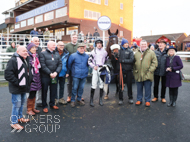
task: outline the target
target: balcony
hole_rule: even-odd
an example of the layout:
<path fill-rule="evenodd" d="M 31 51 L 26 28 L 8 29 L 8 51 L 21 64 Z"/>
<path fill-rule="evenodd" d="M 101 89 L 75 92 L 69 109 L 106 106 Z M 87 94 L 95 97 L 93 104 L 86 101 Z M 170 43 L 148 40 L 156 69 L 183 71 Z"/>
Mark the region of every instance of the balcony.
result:
<path fill-rule="evenodd" d="M 16 0 L 15 3 L 15 7 L 16 7 L 24 3 L 25 2 L 29 1 L 27 0 Z"/>

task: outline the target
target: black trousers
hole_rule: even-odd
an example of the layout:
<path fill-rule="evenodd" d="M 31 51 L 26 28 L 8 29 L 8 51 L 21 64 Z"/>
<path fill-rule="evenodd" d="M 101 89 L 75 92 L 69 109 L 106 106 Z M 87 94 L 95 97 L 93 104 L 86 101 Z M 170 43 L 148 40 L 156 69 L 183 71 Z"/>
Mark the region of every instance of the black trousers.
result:
<path fill-rule="evenodd" d="M 29 97 L 27 98 L 31 99 L 34 99 L 36 96 L 36 92 L 38 91 L 30 91 L 29 93 Z"/>
<path fill-rule="evenodd" d="M 67 87 L 68 97 L 71 97 L 72 93 L 72 87 L 73 79 L 71 75 L 70 73 L 67 81 Z"/>
<path fill-rule="evenodd" d="M 154 97 L 157 98 L 158 98 L 159 89 L 159 85 L 160 79 L 161 77 L 161 98 L 165 98 L 166 88 L 166 76 L 160 76 L 154 75 Z"/>
<path fill-rule="evenodd" d="M 57 82 L 56 84 L 52 84 L 51 82 L 51 78 L 42 78 L 42 104 L 43 108 L 47 108 L 48 107 L 47 100 L 47 94 L 48 88 L 49 86 L 50 94 L 50 100 L 49 104 L 50 106 L 54 106 L 55 104 L 55 99 L 57 95 Z"/>
<path fill-rule="evenodd" d="M 132 78 L 133 76 L 132 71 L 125 71 L 123 74 L 123 82 L 127 84 L 128 95 L 128 99 L 133 99 L 132 92 Z M 120 88 L 119 95 L 119 100 L 123 100 L 123 91 L 121 91 L 121 85 L 120 87 L 119 90 Z"/>
<path fill-rule="evenodd" d="M 169 94 L 171 98 L 172 96 L 174 103 L 177 99 L 178 95 L 178 87 L 176 88 L 169 88 Z"/>

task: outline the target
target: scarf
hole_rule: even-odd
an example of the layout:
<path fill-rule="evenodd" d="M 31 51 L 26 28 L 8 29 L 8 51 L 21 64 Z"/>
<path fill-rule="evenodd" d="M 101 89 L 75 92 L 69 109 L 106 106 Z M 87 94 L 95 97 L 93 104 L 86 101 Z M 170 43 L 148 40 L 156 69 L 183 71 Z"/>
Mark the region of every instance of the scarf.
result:
<path fill-rule="evenodd" d="M 41 68 L 41 65 L 38 58 L 36 53 L 32 54 L 30 51 L 28 52 L 33 58 L 33 60 L 31 64 L 32 64 L 32 66 L 34 69 L 35 74 L 39 73 L 39 68 Z"/>
<path fill-rule="evenodd" d="M 63 50 L 59 50 L 58 48 L 59 55 L 61 56 L 63 54 Z"/>

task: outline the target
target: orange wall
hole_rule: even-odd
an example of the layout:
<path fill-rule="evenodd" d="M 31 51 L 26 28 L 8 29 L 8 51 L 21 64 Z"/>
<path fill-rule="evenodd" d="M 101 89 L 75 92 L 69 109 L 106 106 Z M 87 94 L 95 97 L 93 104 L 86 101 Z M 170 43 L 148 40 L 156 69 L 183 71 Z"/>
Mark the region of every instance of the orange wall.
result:
<path fill-rule="evenodd" d="M 72 18 L 82 19 L 86 19 L 88 18 L 84 18 L 84 10 L 88 10 L 98 12 L 100 12 L 102 17 L 104 15 L 110 17 L 111 21 L 117 25 L 121 25 L 120 26 L 131 31 L 133 31 L 133 0 L 108 0 L 108 6 L 105 5 L 105 0 L 101 0 L 101 5 L 99 4 L 97 4 L 83 0 L 69 0 L 69 17 Z M 123 17 L 123 23 L 124 24 L 120 24 L 120 16 L 121 17 Z M 120 3 L 123 3 L 123 10 L 120 9 Z M 133 37 L 133 35 L 130 36 Z"/>

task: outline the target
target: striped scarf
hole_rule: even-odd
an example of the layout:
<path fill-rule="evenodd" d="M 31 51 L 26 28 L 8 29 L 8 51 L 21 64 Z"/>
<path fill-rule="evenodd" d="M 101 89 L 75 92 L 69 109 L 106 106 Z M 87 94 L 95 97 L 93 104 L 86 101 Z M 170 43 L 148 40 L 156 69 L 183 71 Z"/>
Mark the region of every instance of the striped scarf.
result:
<path fill-rule="evenodd" d="M 17 59 L 18 74 L 19 84 L 19 86 L 25 86 L 26 84 L 26 79 L 25 74 L 26 70 L 25 69 L 24 64 L 20 57 L 15 58 Z M 28 66 L 27 63 L 26 61 L 26 66 Z M 28 74 L 29 76 L 29 71 Z"/>

